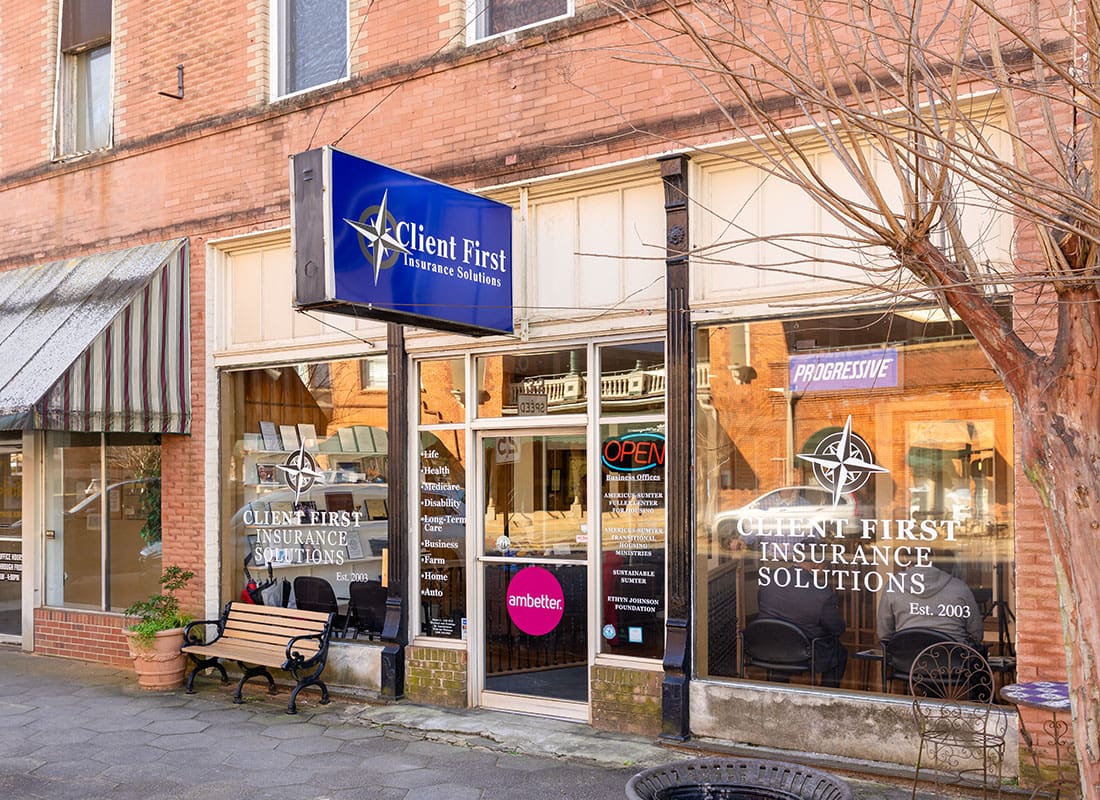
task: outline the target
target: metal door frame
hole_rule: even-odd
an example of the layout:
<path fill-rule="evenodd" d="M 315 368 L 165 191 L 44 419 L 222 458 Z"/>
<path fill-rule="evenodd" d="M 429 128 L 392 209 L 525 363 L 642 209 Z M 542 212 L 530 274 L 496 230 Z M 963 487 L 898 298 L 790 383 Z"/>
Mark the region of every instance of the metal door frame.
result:
<path fill-rule="evenodd" d="M 506 425 L 485 427 L 474 431 L 475 453 L 473 476 L 476 483 L 477 511 L 472 521 L 474 534 L 472 620 L 475 642 L 470 652 L 469 676 L 473 705 L 485 708 L 526 713 L 577 721 L 590 722 L 591 702 L 591 686 L 590 677 L 595 655 L 596 618 L 593 613 L 595 581 L 594 571 L 596 538 L 592 518 L 592 506 L 594 470 L 588 469 L 588 491 L 589 503 L 585 521 L 589 532 L 585 559 L 524 558 L 520 559 L 485 555 L 485 524 L 484 513 L 487 489 L 484 479 L 484 439 L 508 436 L 523 437 L 565 435 L 576 435 L 583 438 L 586 462 L 591 466 L 593 445 L 591 426 L 573 416 L 559 421 L 540 418 L 529 427 L 520 427 L 516 418 L 509 418 Z M 584 566 L 586 570 L 586 639 L 589 682 L 588 701 L 581 702 L 485 690 L 486 639 L 484 566 L 493 563 L 511 563 Z"/>

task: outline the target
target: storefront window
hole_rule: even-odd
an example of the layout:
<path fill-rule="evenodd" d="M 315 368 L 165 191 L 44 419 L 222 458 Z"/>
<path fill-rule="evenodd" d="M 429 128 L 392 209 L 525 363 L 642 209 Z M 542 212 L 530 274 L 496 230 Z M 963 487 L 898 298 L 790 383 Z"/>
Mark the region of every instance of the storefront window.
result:
<path fill-rule="evenodd" d="M 604 652 L 660 659 L 663 654 L 665 607 L 666 506 L 665 499 L 665 427 L 663 423 L 602 425 L 600 477 L 602 529 L 601 563 L 602 607 L 601 632 Z"/>
<path fill-rule="evenodd" d="M 162 570 L 160 486 L 161 474 L 160 445 L 155 435 L 51 433 L 47 436 L 46 547 L 46 601 L 49 605 L 118 611 L 156 591 Z"/>
<path fill-rule="evenodd" d="M 258 603 L 304 607 L 334 602 L 339 626 L 347 614 L 350 640 L 366 641 L 379 625 L 382 611 L 347 607 L 353 596 L 370 597 L 364 587 L 387 583 L 384 567 L 388 538 L 387 389 L 384 370 L 372 362 L 384 356 L 301 364 L 224 373 L 221 380 L 222 426 L 222 461 L 229 479 L 223 482 L 223 598 L 236 599 L 246 592 Z"/>
<path fill-rule="evenodd" d="M 600 353 L 601 366 L 600 379 L 600 412 L 602 416 L 650 413 L 663 414 L 665 397 L 664 345 L 661 341 L 608 346 L 601 348 Z"/>
<path fill-rule="evenodd" d="M 586 350 L 582 347 L 545 353 L 526 353 L 519 355 L 497 355 L 477 359 L 478 416 L 486 418 L 572 413 L 585 413 L 587 406 L 588 375 Z"/>
<path fill-rule="evenodd" d="M 465 384 L 465 359 L 461 357 L 420 362 L 419 367 L 419 421 L 421 425 L 455 424 L 464 422 L 466 397 Z"/>
<path fill-rule="evenodd" d="M 484 553 L 496 557 L 586 560 L 588 547 L 587 502 L 586 498 L 587 464 L 584 435 L 580 433 L 530 434 L 519 436 L 487 436 L 482 440 L 485 496 Z"/>
<path fill-rule="evenodd" d="M 423 635 L 447 638 L 466 638 L 466 468 L 464 448 L 464 431 L 457 429 L 452 431 L 424 432 L 420 433 L 419 488 L 419 568 L 421 611 L 421 631 Z"/>
<path fill-rule="evenodd" d="M 718 325 L 699 328 L 697 339 L 696 505 L 698 513 L 697 662 L 700 675 L 810 684 L 810 669 L 766 667 L 757 643 L 780 622 L 799 629 L 813 645 L 814 684 L 880 692 L 883 645 L 905 628 L 930 628 L 982 647 L 1001 670 L 1012 667 L 1013 571 L 1012 404 L 966 328 L 936 311 L 899 312 Z"/>

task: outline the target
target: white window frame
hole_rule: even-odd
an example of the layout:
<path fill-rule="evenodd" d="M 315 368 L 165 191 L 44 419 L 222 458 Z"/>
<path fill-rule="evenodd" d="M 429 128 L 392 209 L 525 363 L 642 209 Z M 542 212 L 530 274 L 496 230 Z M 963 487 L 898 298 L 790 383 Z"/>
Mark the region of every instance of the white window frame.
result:
<path fill-rule="evenodd" d="M 467 44 L 471 44 L 490 40 L 494 38 L 508 36 L 546 24 L 574 16 L 576 0 L 567 0 L 567 9 L 564 14 L 539 20 L 524 26 L 492 34 L 481 32 L 480 17 L 480 7 L 492 0 L 466 0 L 467 22 Z"/>
<path fill-rule="evenodd" d="M 270 40 L 269 55 L 271 100 L 276 100 L 295 96 L 347 81 L 351 73 L 351 7 L 353 0 L 344 0 L 345 6 L 344 45 L 345 59 L 343 75 L 333 80 L 300 89 L 290 90 L 285 86 L 287 78 L 285 42 L 286 32 L 287 3 L 292 0 L 270 0 Z"/>

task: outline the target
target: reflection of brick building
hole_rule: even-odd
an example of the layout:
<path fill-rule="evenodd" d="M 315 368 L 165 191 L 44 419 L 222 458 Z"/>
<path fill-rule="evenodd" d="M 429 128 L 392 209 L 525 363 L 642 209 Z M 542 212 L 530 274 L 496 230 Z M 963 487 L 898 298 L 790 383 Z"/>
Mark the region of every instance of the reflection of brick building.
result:
<path fill-rule="evenodd" d="M 954 472 L 954 482 L 947 491 L 969 484 L 986 461 L 989 501 L 1003 509 L 1008 500 L 1008 465 L 1013 463 L 1010 402 L 1006 395 L 992 405 L 984 395 L 976 402 L 976 392 L 1002 394 L 992 369 L 972 341 L 928 344 L 903 349 L 898 387 L 877 389 L 872 404 L 864 391 L 827 391 L 789 395 L 788 357 L 792 354 L 780 322 L 752 324 L 749 357 L 758 375 L 750 383 L 737 383 L 728 348 L 727 328 L 714 329 L 709 336 L 710 401 L 719 422 L 714 447 L 725 443 L 731 454 L 718 468 L 719 510 L 744 504 L 770 486 L 813 483 L 810 463 L 797 459 L 824 431 L 834 428 L 851 414 L 854 429 L 873 445 L 878 463 L 887 468 L 892 478 L 876 480 L 873 496 L 860 496 L 888 516 L 904 516 L 921 505 L 908 495 L 911 484 L 898 484 L 903 475 L 933 478 L 940 484 Z M 920 420 L 958 419 L 958 430 L 940 432 L 924 428 L 929 447 L 922 447 Z M 931 449 L 924 458 L 941 460 L 934 477 L 919 452 Z M 980 430 L 966 421 L 973 419 L 989 423 Z M 891 407 L 889 419 L 882 419 L 881 406 Z M 791 428 L 787 428 L 788 403 Z"/>

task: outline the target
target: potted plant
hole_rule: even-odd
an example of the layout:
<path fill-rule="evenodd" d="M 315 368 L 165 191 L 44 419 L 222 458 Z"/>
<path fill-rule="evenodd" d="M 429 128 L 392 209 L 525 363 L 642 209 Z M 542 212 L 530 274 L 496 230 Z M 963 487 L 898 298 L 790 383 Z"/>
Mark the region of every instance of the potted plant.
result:
<path fill-rule="evenodd" d="M 165 568 L 159 580 L 161 587 L 159 592 L 128 607 L 124 613 L 139 620 L 124 630 L 128 640 L 140 686 L 147 689 L 177 688 L 182 683 L 187 657 L 179 651 L 183 643 L 182 629 L 193 618 L 181 612 L 179 600 L 175 595 L 195 574 L 172 564 Z"/>

